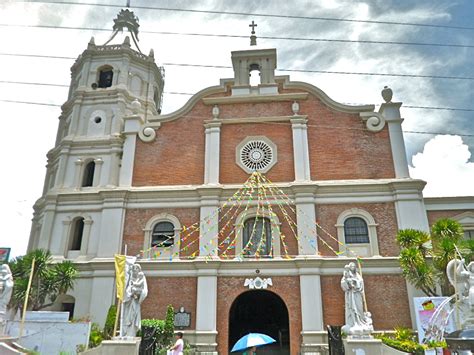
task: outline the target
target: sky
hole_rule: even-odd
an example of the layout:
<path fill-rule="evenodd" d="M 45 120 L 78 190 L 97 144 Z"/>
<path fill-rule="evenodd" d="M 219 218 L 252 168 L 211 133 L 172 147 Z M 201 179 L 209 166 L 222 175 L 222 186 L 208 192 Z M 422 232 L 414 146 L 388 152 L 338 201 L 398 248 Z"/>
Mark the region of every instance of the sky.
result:
<path fill-rule="evenodd" d="M 291 80 L 308 82 L 320 88 L 336 101 L 355 104 L 382 104 L 381 90 L 386 84 L 394 91 L 393 100 L 402 102 L 403 127 L 411 177 L 426 180 L 424 196 L 474 196 L 474 67 L 471 61 L 474 53 L 473 1 L 433 0 L 317 0 L 271 1 L 229 0 L 173 1 L 131 0 L 131 9 L 140 19 L 139 44 L 145 54 L 153 47 L 157 63 L 165 68 L 165 93 L 163 99 L 163 113 L 173 112 L 183 105 L 191 96 L 177 93 L 193 94 L 208 86 L 218 85 L 221 78 L 232 77 L 230 51 L 249 48 L 249 22 L 255 20 L 259 48 L 277 48 L 277 75 L 290 75 Z M 34 203 L 41 196 L 45 174 L 46 154 L 54 145 L 60 108 L 67 98 L 72 59 L 41 58 L 29 55 L 54 56 L 76 58 L 86 47 L 92 35 L 97 44 L 103 44 L 110 36 L 113 20 L 126 0 L 75 0 L 33 1 L 1 0 L 0 5 L 0 111 L 2 127 L 0 150 L 4 168 L 0 180 L 0 212 L 2 227 L 0 247 L 12 247 L 12 257 L 26 252 Z M 326 74 L 285 70 L 378 73 L 465 78 L 459 79 L 400 76 Z M 212 68 L 175 65 L 192 64 L 221 66 L 229 68 Z M 406 106 L 455 108 L 459 110 L 422 109 Z M 383 24 L 379 22 L 415 23 L 419 25 Z M 399 44 L 367 43 L 363 41 L 394 42 Z M 181 11 L 175 9 L 210 11 L 214 13 Z M 231 35 L 238 37 L 206 36 L 202 35 Z M 160 11 L 142 7 L 161 7 Z M 335 21 L 320 18 L 340 19 Z"/>

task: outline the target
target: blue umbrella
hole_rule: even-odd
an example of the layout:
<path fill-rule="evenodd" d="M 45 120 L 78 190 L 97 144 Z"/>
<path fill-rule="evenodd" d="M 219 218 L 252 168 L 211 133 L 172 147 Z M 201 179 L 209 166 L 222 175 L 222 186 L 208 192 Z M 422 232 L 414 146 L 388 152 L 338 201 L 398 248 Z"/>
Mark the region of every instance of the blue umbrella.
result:
<path fill-rule="evenodd" d="M 249 333 L 238 340 L 232 348 L 231 352 L 235 352 L 244 350 L 251 347 L 257 346 L 261 346 L 277 342 L 272 338 L 264 334 L 258 333 Z"/>

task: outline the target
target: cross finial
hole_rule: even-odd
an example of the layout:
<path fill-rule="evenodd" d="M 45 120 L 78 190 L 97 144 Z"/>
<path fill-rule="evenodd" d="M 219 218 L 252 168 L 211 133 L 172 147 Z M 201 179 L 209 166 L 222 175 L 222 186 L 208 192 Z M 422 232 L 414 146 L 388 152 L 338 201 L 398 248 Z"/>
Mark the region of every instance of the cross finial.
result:
<path fill-rule="evenodd" d="M 251 26 L 252 30 L 251 34 L 255 34 L 255 32 L 254 28 L 257 27 L 257 23 L 256 25 L 252 19 L 252 23 L 250 24 L 249 25 L 250 28 Z"/>

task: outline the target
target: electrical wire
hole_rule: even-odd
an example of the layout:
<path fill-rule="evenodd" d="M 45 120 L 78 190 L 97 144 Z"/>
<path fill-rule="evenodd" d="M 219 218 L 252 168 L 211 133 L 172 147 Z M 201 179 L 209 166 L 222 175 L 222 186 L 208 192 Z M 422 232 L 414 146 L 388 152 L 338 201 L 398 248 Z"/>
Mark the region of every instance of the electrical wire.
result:
<path fill-rule="evenodd" d="M 421 106 L 409 105 L 405 105 L 402 107 L 412 109 L 435 110 L 455 111 L 470 112 L 474 112 L 474 109 L 468 108 L 444 107 Z M 4 80 L 0 80 L 0 83 L 7 84 L 29 85 L 34 86 L 40 86 L 63 87 L 69 87 L 69 85 L 61 84 L 46 83 L 30 82 L 8 81 Z M 177 92 L 168 92 L 164 91 L 165 94 L 178 95 L 184 95 L 191 96 L 195 93 Z M 363 104 L 357 103 L 344 103 L 350 105 L 361 105 Z M 61 105 L 56 105 L 59 106 Z"/>
<path fill-rule="evenodd" d="M 363 23 L 385 25 L 412 26 L 432 28 L 438 28 L 460 30 L 474 30 L 474 27 L 430 24 L 395 21 L 362 20 L 358 19 L 338 18 L 331 17 L 290 15 L 256 13 L 228 11 L 205 10 L 174 8 L 161 7 L 143 6 L 139 6 L 133 5 L 132 9 L 156 10 L 160 11 L 183 12 L 220 15 L 230 15 L 250 17 L 249 16 L 268 18 L 281 18 L 290 19 L 313 20 L 337 22 L 358 23 Z M 94 6 L 100 7 L 123 8 L 123 5 L 92 3 L 65 1 L 59 1 L 49 0 L 50 1 L 41 0 L 37 1 L 27 0 L 16 1 L 22 3 L 39 3 L 61 5 Z"/>
<path fill-rule="evenodd" d="M 474 137 L 474 134 L 465 133 L 445 132 L 416 131 L 408 130 L 402 130 L 403 133 L 413 134 L 434 135 L 455 135 L 463 137 Z M 365 128 L 347 127 L 342 126 L 326 125 L 320 125 L 307 124 L 307 128 L 317 128 L 322 129 L 326 128 L 331 129 L 337 129 L 356 130 L 365 131 Z M 16 103 L 25 104 L 41 105 L 57 107 L 61 107 L 62 105 L 47 103 L 34 102 L 11 100 L 6 100 L 0 99 L 0 102 Z M 282 125 L 291 126 L 291 123 L 281 122 L 251 122 L 256 124 L 273 125 Z M 207 119 L 209 117 L 195 116 L 186 116 L 189 118 Z"/>
<path fill-rule="evenodd" d="M 261 36 L 258 36 L 259 39 L 278 40 L 301 41 L 336 43 L 366 44 L 389 45 L 398 45 L 419 46 L 436 47 L 459 48 L 466 48 L 473 49 L 474 45 L 446 43 L 434 43 L 412 42 L 390 41 L 360 40 L 336 39 L 318 38 L 296 37 Z M 162 31 L 150 31 L 142 30 L 139 32 L 143 33 L 164 35 L 187 36 L 231 38 L 248 38 L 248 35 L 219 34 L 201 33 L 178 32 Z M 57 26 L 38 25 L 0 24 L 0 27 L 11 27 L 34 28 L 62 29 L 71 30 L 105 31 L 109 32 L 112 30 L 103 28 L 85 27 Z"/>
<path fill-rule="evenodd" d="M 300 72 L 305 73 L 345 75 L 375 76 L 392 77 L 417 78 L 448 80 L 474 80 L 474 77 L 466 76 L 463 77 L 457 76 L 423 75 L 413 74 L 385 73 L 356 72 L 344 71 L 330 71 L 320 70 L 298 69 L 292 69 L 278 68 L 275 70 L 283 72 Z M 32 54 L 12 53 L 0 52 L 0 56 L 32 57 L 33 58 L 57 59 L 74 60 L 78 58 L 74 57 L 46 55 Z M 219 69 L 231 69 L 233 68 L 230 66 L 198 64 L 184 63 L 174 63 L 166 62 L 161 65 L 168 66 L 193 67 Z"/>

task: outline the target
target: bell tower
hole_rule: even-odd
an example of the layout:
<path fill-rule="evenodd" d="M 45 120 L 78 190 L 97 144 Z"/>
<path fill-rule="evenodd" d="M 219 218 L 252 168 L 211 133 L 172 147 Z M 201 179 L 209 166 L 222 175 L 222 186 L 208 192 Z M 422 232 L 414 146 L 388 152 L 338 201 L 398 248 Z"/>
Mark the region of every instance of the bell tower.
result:
<path fill-rule="evenodd" d="M 113 33 L 105 43 L 98 45 L 93 36 L 86 48 L 71 67 L 71 82 L 67 101 L 62 106 L 55 146 L 47 155 L 48 160 L 43 195 L 36 203 L 30 240 L 29 249 L 42 248 L 49 249 L 54 257 L 73 259 L 91 259 L 95 257 L 108 257 L 120 251 L 123 217 L 125 209 L 122 187 L 130 186 L 133 169 L 133 141 L 130 125 L 136 124 L 139 119 L 160 115 L 164 82 L 164 69 L 156 65 L 153 50 L 147 55 L 142 53 L 138 44 L 139 20 L 128 8 L 120 11 L 114 20 Z M 64 208 L 61 204 L 66 199 L 70 208 Z M 124 174 L 128 179 L 122 184 Z"/>
<path fill-rule="evenodd" d="M 130 9 L 122 9 L 114 21 L 113 32 L 110 38 L 102 45 L 97 45 L 93 36 L 86 49 L 77 59 L 71 69 L 71 83 L 67 102 L 63 105 L 55 148 L 49 154 L 51 169 L 55 174 L 48 172 L 49 176 L 55 175 L 54 182 L 48 182 L 48 188 L 71 188 L 117 186 L 123 141 L 124 118 L 137 110 L 145 117 L 158 115 L 161 110 L 161 103 L 164 84 L 164 70 L 155 63 L 153 49 L 147 55 L 143 54 L 138 45 L 138 19 Z M 91 161 L 95 161 L 94 178 L 85 176 L 93 169 L 87 167 Z M 128 30 L 128 35 L 123 35 L 124 30 Z M 54 164 L 57 159 L 60 164 Z"/>

